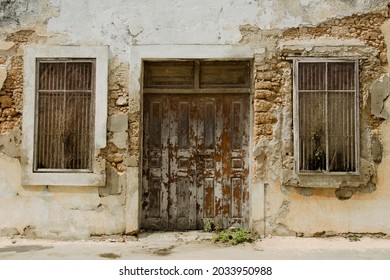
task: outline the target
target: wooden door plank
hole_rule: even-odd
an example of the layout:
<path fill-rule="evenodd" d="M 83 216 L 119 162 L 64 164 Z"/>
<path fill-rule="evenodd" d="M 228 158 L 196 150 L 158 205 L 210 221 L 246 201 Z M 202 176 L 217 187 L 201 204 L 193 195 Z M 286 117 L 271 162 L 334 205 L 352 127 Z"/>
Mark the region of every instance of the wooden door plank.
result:
<path fill-rule="evenodd" d="M 196 158 L 198 135 L 198 121 L 199 117 L 198 112 L 198 97 L 193 97 L 188 99 L 189 105 L 189 146 L 188 153 L 190 164 L 187 174 L 190 181 L 189 190 L 189 207 L 188 225 L 188 229 L 196 229 L 197 223 L 197 169 L 197 163 Z"/>
<path fill-rule="evenodd" d="M 201 98 L 197 98 L 196 106 L 197 108 L 197 117 L 196 144 L 194 154 L 194 159 L 196 162 L 196 228 L 198 229 L 203 228 L 204 206 L 204 194 L 205 196 L 204 189 L 205 185 L 204 178 L 204 165 L 203 161 L 200 161 L 198 154 L 203 152 L 204 148 L 204 119 L 205 111 L 204 100 Z"/>
<path fill-rule="evenodd" d="M 177 184 L 184 183 L 178 179 L 178 163 L 179 165 L 178 156 L 178 121 L 179 117 L 178 114 L 178 110 L 179 100 L 177 96 L 171 96 L 167 95 L 167 99 L 169 100 L 169 105 L 170 106 L 166 107 L 169 115 L 169 135 L 167 139 L 168 147 L 167 146 L 168 158 L 167 172 L 168 178 L 167 191 L 165 199 L 166 201 L 165 210 L 167 214 L 167 224 L 169 229 L 176 229 L 178 224 L 177 219 L 177 214 L 178 210 L 177 197 L 178 190 L 177 189 Z"/>
<path fill-rule="evenodd" d="M 227 228 L 230 226 L 231 208 L 232 193 L 231 178 L 231 141 L 230 124 L 232 119 L 231 108 L 231 103 L 230 99 L 224 96 L 223 100 L 222 113 L 222 127 L 221 140 L 222 162 L 222 205 L 223 227 Z"/>
<path fill-rule="evenodd" d="M 222 228 L 223 226 L 223 155 L 224 155 L 222 147 L 223 143 L 224 124 L 223 107 L 223 100 L 221 96 L 217 96 L 215 105 L 216 107 L 215 111 L 216 113 L 215 141 L 215 147 L 216 147 L 214 159 L 215 159 L 215 171 L 214 196 L 214 203 L 215 207 L 214 210 L 215 216 L 214 220 L 216 224 Z"/>

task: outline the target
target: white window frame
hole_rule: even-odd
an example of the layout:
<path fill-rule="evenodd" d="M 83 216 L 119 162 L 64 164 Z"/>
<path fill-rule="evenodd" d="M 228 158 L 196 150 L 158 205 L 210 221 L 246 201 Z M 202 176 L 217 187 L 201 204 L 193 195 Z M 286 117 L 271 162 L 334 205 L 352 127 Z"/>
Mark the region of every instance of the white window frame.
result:
<path fill-rule="evenodd" d="M 22 131 L 23 135 L 22 148 L 22 185 L 51 185 L 74 186 L 105 186 L 105 160 L 98 157 L 100 150 L 106 146 L 107 115 L 108 65 L 108 46 L 26 46 L 24 53 L 24 90 L 23 113 Z M 35 145 L 34 145 L 36 98 L 36 85 L 37 71 L 36 67 L 38 59 L 55 59 L 57 58 L 92 58 L 96 60 L 95 73 L 95 103 L 94 137 L 92 163 L 92 172 L 88 171 L 84 172 L 34 172 L 34 165 Z"/>
<path fill-rule="evenodd" d="M 298 175 L 318 175 L 320 174 L 325 175 L 360 175 L 360 124 L 359 97 L 360 93 L 359 86 L 359 60 L 356 58 L 330 58 L 306 57 L 304 58 L 294 58 L 293 61 L 293 121 L 294 143 L 294 148 L 295 170 Z M 355 142 L 356 147 L 355 152 L 356 166 L 356 170 L 352 172 L 328 171 L 327 170 L 315 171 L 300 170 L 300 150 L 299 139 L 300 135 L 299 130 L 299 125 L 300 121 L 299 116 L 299 105 L 298 82 L 298 66 L 300 62 L 309 63 L 334 62 L 354 62 L 355 64 L 355 112 Z"/>

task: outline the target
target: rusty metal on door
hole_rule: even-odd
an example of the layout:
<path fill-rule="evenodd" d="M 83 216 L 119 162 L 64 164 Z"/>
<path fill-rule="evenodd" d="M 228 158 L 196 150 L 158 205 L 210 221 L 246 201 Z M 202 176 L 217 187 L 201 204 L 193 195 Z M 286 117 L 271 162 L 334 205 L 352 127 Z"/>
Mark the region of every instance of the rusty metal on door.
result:
<path fill-rule="evenodd" d="M 249 95 L 238 90 L 234 93 L 200 93 L 195 90 L 193 94 L 165 93 L 161 94 L 151 93 L 145 94 L 144 103 L 143 183 L 142 198 L 142 227 L 148 229 L 171 230 L 201 229 L 205 221 L 209 220 L 223 228 L 229 227 L 236 222 L 248 227 L 249 210 L 248 173 L 249 113 Z M 190 70 L 199 74 L 199 63 L 194 63 L 194 69 Z M 195 87 L 200 84 L 199 79 L 195 79 Z"/>

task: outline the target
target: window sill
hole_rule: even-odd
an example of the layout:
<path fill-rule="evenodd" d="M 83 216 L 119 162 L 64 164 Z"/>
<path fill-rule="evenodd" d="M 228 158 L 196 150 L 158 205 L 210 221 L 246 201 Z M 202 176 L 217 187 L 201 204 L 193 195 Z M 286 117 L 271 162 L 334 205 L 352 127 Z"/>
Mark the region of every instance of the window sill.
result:
<path fill-rule="evenodd" d="M 362 184 L 365 184 L 364 179 L 360 175 L 356 173 L 345 174 L 332 174 L 326 173 L 328 174 L 320 173 L 306 173 L 304 174 L 297 174 L 298 183 L 296 187 L 324 188 L 339 188 L 343 184 L 347 182 L 349 186 L 354 187 L 358 187 Z"/>
<path fill-rule="evenodd" d="M 361 187 L 361 185 L 365 185 L 369 182 L 371 178 L 368 174 L 373 172 L 370 167 L 365 167 L 365 172 L 355 173 L 341 174 L 312 172 L 308 173 L 299 173 L 299 175 L 296 171 L 289 169 L 284 169 L 283 174 L 283 185 L 291 187 L 304 188 L 316 188 L 335 189 L 339 188 L 344 185 L 348 185 L 350 187 Z"/>
<path fill-rule="evenodd" d="M 359 172 L 333 172 L 315 171 L 300 171 L 296 173 L 300 176 L 328 176 L 326 177 L 333 176 L 338 176 L 336 177 L 345 176 L 359 176 Z"/>
<path fill-rule="evenodd" d="M 105 186 L 105 173 L 79 173 L 81 172 L 73 173 L 60 173 L 56 172 L 44 173 L 38 173 L 24 171 L 22 178 L 22 185 L 39 185 L 62 186 Z"/>

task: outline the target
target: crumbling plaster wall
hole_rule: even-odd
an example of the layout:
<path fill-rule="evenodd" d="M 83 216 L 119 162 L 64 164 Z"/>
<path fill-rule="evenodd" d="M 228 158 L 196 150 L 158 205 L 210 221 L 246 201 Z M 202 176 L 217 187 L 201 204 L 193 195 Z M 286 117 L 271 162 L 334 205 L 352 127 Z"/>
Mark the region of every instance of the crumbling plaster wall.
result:
<path fill-rule="evenodd" d="M 23 97 L 23 61 L 24 45 L 58 45 L 67 44 L 68 36 L 64 34 L 48 32 L 47 24 L 50 19 L 59 15 L 59 8 L 52 5 L 47 1 L 0 1 L 0 140 L 0 236 L 5 235 L 24 234 L 31 237 L 68 238 L 87 238 L 91 235 L 123 233 L 126 228 L 126 224 L 124 208 L 126 203 L 125 189 L 127 184 L 127 178 L 124 165 L 129 145 L 128 140 L 129 121 L 127 116 L 128 108 L 128 64 L 111 56 L 109 63 L 109 82 L 107 147 L 101 151 L 101 157 L 107 160 L 107 182 L 105 187 L 29 186 L 21 186 L 21 128 Z M 89 45 L 98 44 L 94 42 Z"/>
<path fill-rule="evenodd" d="M 242 26 L 243 43 L 255 42 L 259 38 L 267 38 L 269 46 L 265 56 L 255 58 L 256 70 L 254 113 L 255 125 L 253 130 L 255 143 L 253 153 L 255 158 L 254 171 L 254 184 L 264 188 L 264 213 L 253 220 L 253 227 L 266 234 L 285 235 L 304 235 L 333 234 L 349 232 L 378 233 L 390 234 L 389 211 L 386 206 L 390 198 L 385 169 L 389 170 L 387 154 L 388 146 L 388 105 L 387 98 L 389 94 L 388 60 L 389 12 L 388 7 L 379 11 L 327 20 L 317 25 L 266 31 L 250 26 Z M 359 63 L 360 75 L 360 176 L 298 176 L 294 169 L 292 106 L 292 62 L 288 56 L 339 57 L 362 57 Z"/>
<path fill-rule="evenodd" d="M 131 192 L 139 187 L 139 172 L 141 136 L 141 96 L 132 96 L 129 83 L 130 53 L 131 45 L 169 45 L 171 49 L 176 45 L 233 45 L 238 44 L 251 46 L 255 55 L 256 82 L 254 95 L 253 160 L 253 181 L 251 188 L 253 226 L 260 230 L 266 222 L 268 232 L 280 234 L 298 232 L 310 233 L 326 229 L 329 221 L 329 230 L 346 231 L 345 220 L 358 225 L 350 228 L 365 232 L 371 225 L 390 227 L 383 218 L 367 219 L 367 223 L 361 223 L 362 215 L 370 215 L 372 208 L 378 214 L 382 205 L 390 200 L 384 185 L 390 143 L 386 143 L 385 135 L 386 121 L 378 121 L 376 127 L 378 138 L 383 147 L 382 160 L 378 166 L 376 191 L 370 194 L 356 193 L 350 200 L 342 201 L 335 198 L 334 190 L 307 189 L 311 196 L 303 196 L 296 187 L 284 186 L 285 178 L 279 170 L 291 164 L 291 63 L 282 59 L 279 44 L 286 31 L 303 30 L 298 26 L 317 26 L 329 18 L 340 18 L 383 8 L 387 0 L 327 0 L 229 1 L 207 1 L 201 4 L 196 0 L 174 1 L 133 1 L 121 0 L 105 1 L 83 0 L 78 1 L 62 0 L 0 0 L 0 206 L 0 235 L 11 235 L 17 233 L 48 237 L 64 237 L 85 238 L 92 234 L 101 234 L 131 232 L 138 230 L 138 212 L 128 205 L 138 193 Z M 108 87 L 108 117 L 107 146 L 99 155 L 107 161 L 107 187 L 22 186 L 20 180 L 20 149 L 23 88 L 23 51 L 25 45 L 108 45 L 110 49 Z M 300 39 L 301 35 L 290 35 L 291 39 Z M 341 214 L 335 221 L 334 211 Z M 379 59 L 386 60 L 381 50 Z M 264 220 L 263 201 L 266 211 Z M 265 166 L 274 166 L 268 170 Z M 313 215 L 306 209 L 312 209 Z"/>

